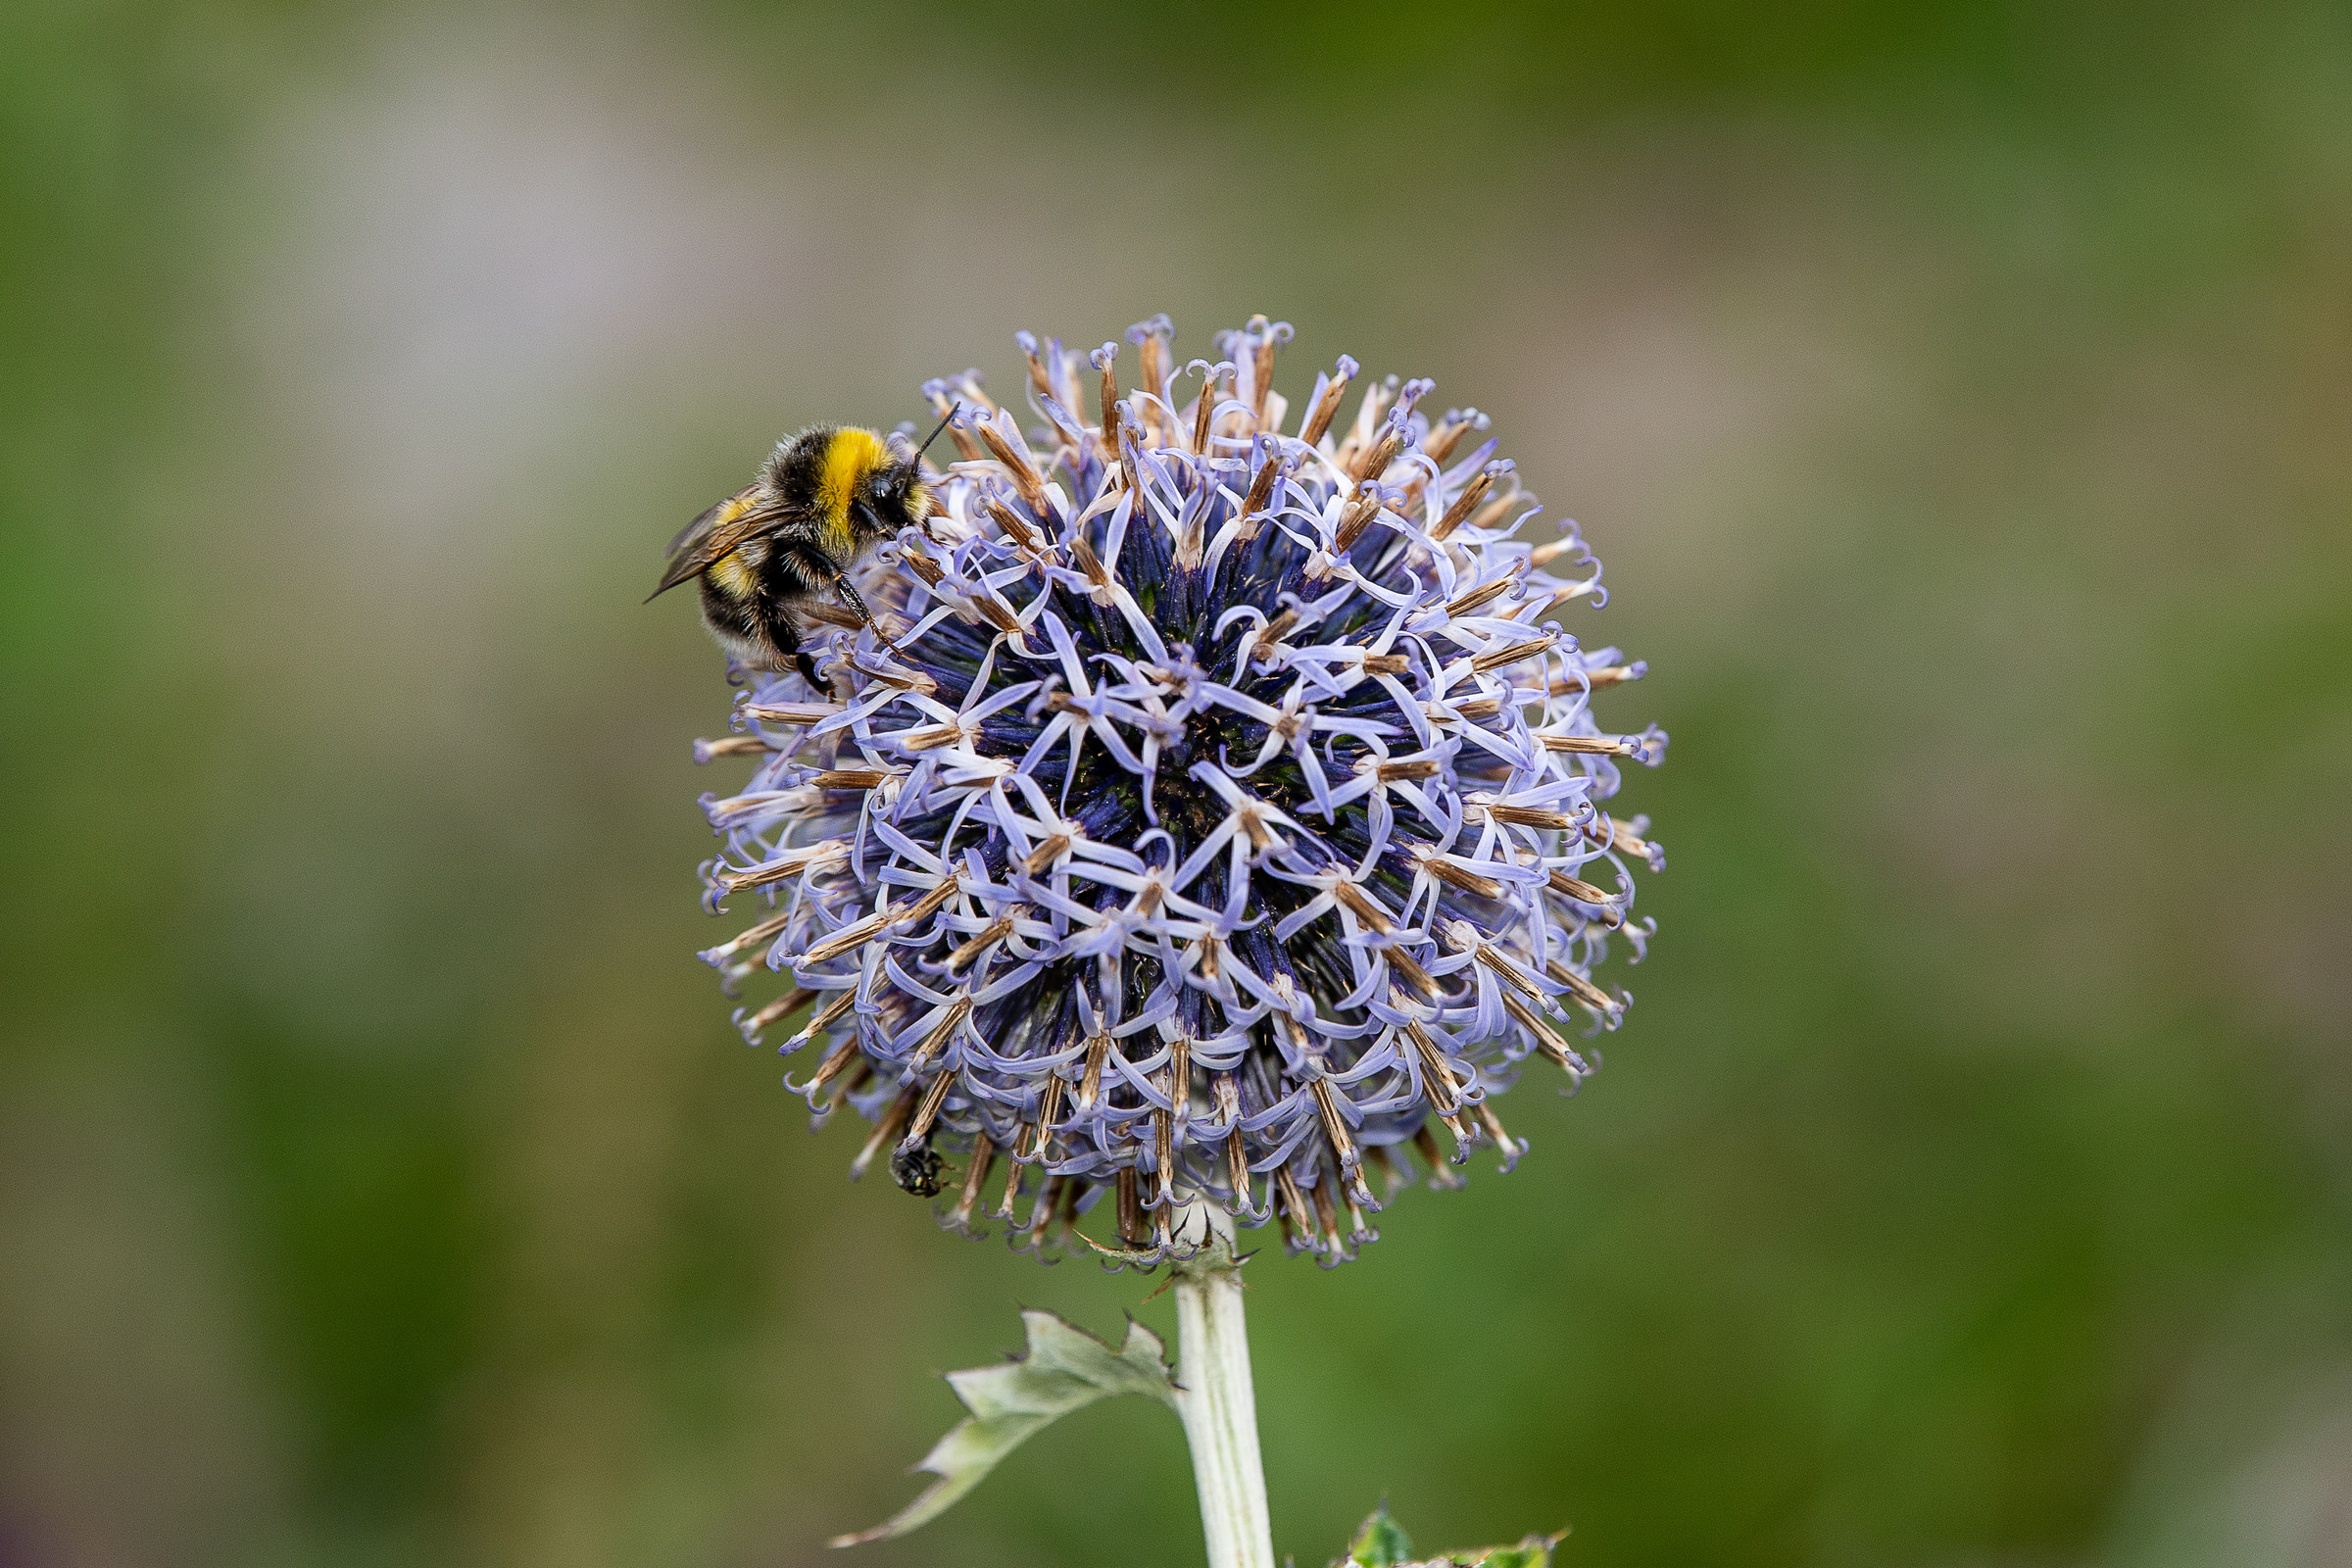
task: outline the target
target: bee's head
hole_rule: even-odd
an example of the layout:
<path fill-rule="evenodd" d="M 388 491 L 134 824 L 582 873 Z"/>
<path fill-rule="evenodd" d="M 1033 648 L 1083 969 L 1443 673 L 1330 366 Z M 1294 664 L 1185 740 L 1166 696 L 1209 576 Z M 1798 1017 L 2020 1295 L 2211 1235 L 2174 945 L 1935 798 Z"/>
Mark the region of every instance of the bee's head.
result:
<path fill-rule="evenodd" d="M 860 518 L 860 525 L 892 536 L 902 527 L 919 524 L 932 514 L 935 500 L 921 473 L 921 458 L 960 408 L 959 403 L 945 416 L 921 444 L 906 451 L 905 458 L 874 469 L 867 477 L 865 500 L 871 518 Z"/>

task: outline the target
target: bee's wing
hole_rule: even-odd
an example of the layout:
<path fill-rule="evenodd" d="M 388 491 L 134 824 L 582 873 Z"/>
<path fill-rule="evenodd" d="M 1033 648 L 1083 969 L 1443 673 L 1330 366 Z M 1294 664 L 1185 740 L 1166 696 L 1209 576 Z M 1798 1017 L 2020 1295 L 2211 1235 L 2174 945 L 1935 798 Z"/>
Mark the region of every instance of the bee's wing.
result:
<path fill-rule="evenodd" d="M 668 564 L 652 598 L 699 575 L 747 541 L 777 529 L 798 514 L 793 510 L 774 505 L 760 505 L 760 488 L 754 485 L 716 504 L 696 518 L 670 542 L 666 552 Z"/>

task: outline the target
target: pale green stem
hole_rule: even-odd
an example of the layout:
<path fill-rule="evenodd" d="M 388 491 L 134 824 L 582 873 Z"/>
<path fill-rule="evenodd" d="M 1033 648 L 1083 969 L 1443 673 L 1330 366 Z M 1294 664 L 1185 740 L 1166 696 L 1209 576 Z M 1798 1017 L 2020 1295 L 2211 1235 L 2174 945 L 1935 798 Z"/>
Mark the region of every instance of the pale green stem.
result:
<path fill-rule="evenodd" d="M 1176 1227 L 1179 1235 L 1206 1236 L 1200 1252 L 1173 1267 L 1179 1328 L 1178 1411 L 1186 1431 L 1200 1496 L 1209 1568 L 1275 1568 L 1258 1437 L 1240 1270 L 1234 1258 L 1232 1219 L 1213 1201 L 1188 1204 Z"/>

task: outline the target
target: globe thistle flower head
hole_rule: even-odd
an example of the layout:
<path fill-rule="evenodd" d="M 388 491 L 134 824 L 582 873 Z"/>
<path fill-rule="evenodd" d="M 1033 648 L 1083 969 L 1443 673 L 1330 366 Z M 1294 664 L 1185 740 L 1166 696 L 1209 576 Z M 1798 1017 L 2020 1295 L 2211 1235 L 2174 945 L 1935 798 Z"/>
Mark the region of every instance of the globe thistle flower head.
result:
<path fill-rule="evenodd" d="M 1644 818 L 1610 814 L 1626 762 L 1658 763 L 1666 736 L 1599 722 L 1611 689 L 1644 673 L 1612 648 L 1584 649 L 1565 618 L 1607 598 L 1574 526 L 1550 527 L 1475 409 L 1427 414 L 1428 380 L 1370 379 L 1343 356 L 1295 411 L 1271 383 L 1290 326 L 1258 318 L 1213 339 L 1218 359 L 1180 362 L 1164 316 L 1084 355 L 1022 333 L 1028 429 L 969 371 L 923 387 L 957 455 L 932 482 L 936 510 L 863 567 L 858 585 L 880 624 L 823 607 L 808 635 L 825 689 L 789 672 L 742 671 L 734 736 L 698 744 L 698 759 L 757 755 L 749 787 L 703 803 L 724 848 L 704 869 L 710 907 L 755 903 L 756 922 L 704 955 L 728 982 L 789 969 L 798 985 L 736 1018 L 755 1044 L 808 1009 L 780 1049 L 808 1066 L 785 1079 L 823 1117 L 845 1102 L 872 1126 L 852 1174 L 877 1163 L 967 1234 L 992 1210 L 1022 1248 L 1047 1249 L 1107 1203 L 1122 1258 L 1164 1257 L 1177 1204 L 1203 1197 L 1333 1263 L 1375 1236 L 1368 1217 L 1420 1168 L 1440 1186 L 1481 1142 L 1519 1156 L 1493 1104 L 1534 1057 L 1579 1082 L 1593 1065 L 1560 1031 L 1615 1029 L 1632 999 L 1601 972 L 1614 950 L 1638 961 L 1651 926 L 1632 916 L 1636 870 L 1663 869 Z"/>

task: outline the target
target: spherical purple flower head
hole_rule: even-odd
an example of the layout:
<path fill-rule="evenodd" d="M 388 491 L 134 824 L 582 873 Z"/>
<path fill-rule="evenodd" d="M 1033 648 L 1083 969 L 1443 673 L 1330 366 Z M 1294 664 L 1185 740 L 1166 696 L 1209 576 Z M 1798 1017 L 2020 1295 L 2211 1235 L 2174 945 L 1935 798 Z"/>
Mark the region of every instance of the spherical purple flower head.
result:
<path fill-rule="evenodd" d="M 943 1192 L 941 1148 L 966 1155 L 945 1222 L 971 1233 L 992 1168 L 1010 1161 L 997 1214 L 1029 1249 L 1054 1242 L 1108 1194 L 1126 1255 L 1164 1256 L 1176 1203 L 1204 1194 L 1253 1225 L 1279 1214 L 1288 1244 L 1334 1262 L 1370 1238 L 1371 1163 L 1391 1197 L 1421 1155 L 1434 1185 L 1458 1185 L 1428 1123 L 1444 1126 L 1457 1165 L 1481 1140 L 1518 1156 L 1491 1102 L 1537 1054 L 1581 1080 L 1590 1064 L 1558 1032 L 1572 1016 L 1614 1029 L 1631 998 L 1594 977 L 1618 936 L 1639 959 L 1650 926 L 1631 920 L 1632 866 L 1663 867 L 1643 819 L 1608 815 L 1625 759 L 1655 765 L 1666 737 L 1599 724 L 1595 696 L 1644 671 L 1612 649 L 1584 650 L 1557 617 L 1606 598 L 1573 525 L 1554 539 L 1475 410 L 1423 416 L 1429 381 L 1367 382 L 1349 426 L 1333 426 L 1358 367 L 1344 356 L 1292 420 L 1270 373 L 1290 327 L 1262 319 L 1216 339 L 1228 361 L 1178 363 L 1165 317 L 1135 326 L 1141 387 L 1121 395 L 1117 344 L 1083 358 L 1021 333 L 1033 429 L 991 401 L 975 371 L 924 387 L 961 455 L 934 484 L 939 510 L 867 565 L 858 583 L 896 652 L 854 614 L 825 609 L 808 641 L 831 689 L 761 671 L 735 710 L 741 734 L 703 750 L 765 754 L 745 793 L 704 802 L 726 850 L 705 867 L 710 902 L 755 895 L 765 918 L 704 956 L 733 981 L 760 967 L 795 971 L 800 988 L 737 1018 L 748 1039 L 814 1004 L 781 1050 L 816 1058 L 801 1091 L 821 1115 L 844 1098 L 875 1127 L 852 1174 L 881 1155 L 909 1192 Z"/>

